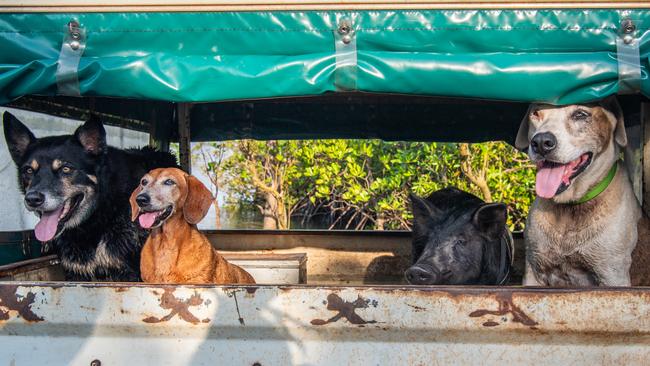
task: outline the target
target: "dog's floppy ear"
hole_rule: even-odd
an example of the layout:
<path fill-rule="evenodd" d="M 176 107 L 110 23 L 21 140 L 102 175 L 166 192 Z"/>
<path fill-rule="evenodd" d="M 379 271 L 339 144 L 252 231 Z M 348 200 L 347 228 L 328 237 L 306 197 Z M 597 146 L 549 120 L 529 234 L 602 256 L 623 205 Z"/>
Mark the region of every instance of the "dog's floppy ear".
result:
<path fill-rule="evenodd" d="M 614 133 L 615 142 L 620 146 L 624 148 L 627 144 L 627 138 L 624 121 L 624 117 L 622 109 L 615 95 L 611 95 L 613 96 L 608 97 L 601 101 L 601 106 L 613 114 L 616 119 L 616 125 Z"/>
<path fill-rule="evenodd" d="M 93 114 L 90 117 L 88 121 L 86 122 L 75 131 L 75 137 L 83 147 L 86 152 L 92 155 L 100 155 L 105 151 L 106 145 L 106 133 L 103 125 L 97 116 Z"/>
<path fill-rule="evenodd" d="M 129 201 L 131 208 L 131 217 L 132 221 L 136 220 L 140 212 L 140 209 L 138 204 L 137 203 L 136 198 L 140 193 L 142 190 L 142 185 L 138 184 L 138 186 L 132 193 L 130 197 Z"/>
<path fill-rule="evenodd" d="M 478 229 L 490 239 L 497 239 L 506 224 L 507 218 L 507 209 L 505 204 L 501 203 L 488 203 L 479 207 L 473 215 L 473 223 L 477 229 Z"/>
<path fill-rule="evenodd" d="M 528 136 L 529 128 L 529 118 L 531 110 L 534 106 L 532 103 L 528 108 L 524 117 L 520 124 L 520 126 L 516 137 L 515 144 L 516 149 L 521 150 L 519 151 L 524 151 L 528 148 L 529 144 Z"/>
<path fill-rule="evenodd" d="M 4 112 L 3 117 L 3 123 L 5 138 L 12 158 L 16 164 L 20 164 L 28 146 L 33 142 L 37 140 L 29 129 L 13 115 L 8 112 Z"/>
<path fill-rule="evenodd" d="M 206 216 L 214 198 L 211 193 L 196 177 L 189 175 L 186 176 L 187 188 L 187 196 L 183 208 L 183 214 L 186 221 L 191 224 L 196 224 L 202 220 Z"/>

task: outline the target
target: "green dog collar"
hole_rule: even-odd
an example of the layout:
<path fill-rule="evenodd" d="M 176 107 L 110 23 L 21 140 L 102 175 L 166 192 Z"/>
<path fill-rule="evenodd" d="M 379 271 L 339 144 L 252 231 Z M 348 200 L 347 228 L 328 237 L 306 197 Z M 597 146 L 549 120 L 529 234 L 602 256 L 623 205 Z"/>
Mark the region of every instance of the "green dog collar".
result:
<path fill-rule="evenodd" d="M 611 168 L 608 173 L 606 177 L 590 190 L 579 200 L 572 203 L 577 204 L 581 204 L 589 201 L 593 199 L 602 193 L 609 185 L 615 176 L 617 171 L 618 161 L 616 161 Z"/>

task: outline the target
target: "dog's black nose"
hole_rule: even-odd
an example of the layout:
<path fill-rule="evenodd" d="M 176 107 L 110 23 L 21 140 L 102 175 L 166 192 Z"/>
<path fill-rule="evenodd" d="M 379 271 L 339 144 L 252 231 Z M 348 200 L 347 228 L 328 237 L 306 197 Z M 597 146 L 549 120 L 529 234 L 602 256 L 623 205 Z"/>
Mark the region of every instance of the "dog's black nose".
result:
<path fill-rule="evenodd" d="M 434 282 L 435 274 L 433 270 L 419 266 L 420 265 L 415 265 L 406 270 L 405 275 L 408 282 L 415 285 L 431 284 Z"/>
<path fill-rule="evenodd" d="M 146 205 L 150 203 L 150 198 L 148 194 L 142 193 L 137 196 L 136 199 L 137 204 L 141 207 Z"/>
<path fill-rule="evenodd" d="M 40 206 L 44 203 L 45 197 L 42 193 L 35 191 L 30 191 L 26 193 L 25 197 L 25 201 L 27 205 L 33 208 L 36 208 Z"/>
<path fill-rule="evenodd" d="M 551 133 L 547 132 L 537 134 L 532 138 L 531 142 L 531 146 L 534 152 L 539 154 L 543 156 L 549 153 L 555 149 L 557 145 L 557 141 L 555 136 Z"/>

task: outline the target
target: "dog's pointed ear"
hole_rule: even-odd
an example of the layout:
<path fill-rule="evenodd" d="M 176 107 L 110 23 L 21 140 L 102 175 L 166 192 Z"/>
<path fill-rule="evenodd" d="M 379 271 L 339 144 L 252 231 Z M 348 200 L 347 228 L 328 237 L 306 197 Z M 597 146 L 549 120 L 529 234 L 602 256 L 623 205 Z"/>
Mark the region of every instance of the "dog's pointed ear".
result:
<path fill-rule="evenodd" d="M 136 200 L 137 196 L 139 195 L 142 190 L 142 185 L 138 184 L 138 186 L 132 193 L 130 197 L 129 201 L 131 208 L 131 218 L 133 222 L 137 219 L 140 212 L 140 208 Z"/>
<path fill-rule="evenodd" d="M 600 104 L 603 108 L 612 113 L 616 119 L 616 125 L 614 133 L 615 142 L 621 147 L 625 147 L 627 144 L 627 138 L 624 121 L 624 117 L 622 109 L 615 95 L 612 95 L 602 100 Z"/>
<path fill-rule="evenodd" d="M 11 157 L 16 164 L 20 164 L 29 145 L 35 141 L 36 139 L 32 132 L 12 114 L 8 112 L 4 112 L 3 117 L 3 126 L 5 138 Z"/>
<path fill-rule="evenodd" d="M 183 214 L 186 221 L 191 224 L 196 224 L 202 220 L 206 216 L 211 205 L 214 199 L 210 191 L 195 177 L 191 175 L 186 175 L 187 189 L 187 196 L 183 208 Z"/>
<path fill-rule="evenodd" d="M 475 227 L 490 239 L 495 240 L 498 238 L 506 224 L 507 218 L 507 208 L 505 204 L 501 203 L 486 203 L 479 207 L 475 212 L 473 216 L 473 223 Z"/>
<path fill-rule="evenodd" d="M 529 144 L 528 134 L 529 130 L 529 119 L 530 113 L 534 105 L 531 104 L 528 108 L 525 115 L 522 120 L 515 140 L 515 148 L 521 151 L 524 151 L 528 148 Z"/>
<path fill-rule="evenodd" d="M 102 123 L 96 115 L 92 114 L 88 120 L 74 132 L 75 137 L 82 146 L 86 152 L 92 155 L 101 155 L 106 149 L 106 133 Z"/>

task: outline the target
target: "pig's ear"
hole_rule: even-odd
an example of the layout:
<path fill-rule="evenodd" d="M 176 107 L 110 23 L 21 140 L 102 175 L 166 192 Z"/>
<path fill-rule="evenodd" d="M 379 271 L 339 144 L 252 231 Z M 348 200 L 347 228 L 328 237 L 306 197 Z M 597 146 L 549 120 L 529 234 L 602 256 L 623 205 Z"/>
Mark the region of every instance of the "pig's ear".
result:
<path fill-rule="evenodd" d="M 441 215 L 441 211 L 437 208 L 429 201 L 411 193 L 409 197 L 414 218 L 413 223 L 413 230 L 417 232 L 422 232 L 427 226 L 429 222 L 433 219 L 435 219 Z"/>
<path fill-rule="evenodd" d="M 489 203 L 481 206 L 477 209 L 473 216 L 473 223 L 478 230 L 490 239 L 494 240 L 498 239 L 506 224 L 507 216 L 507 209 L 505 204 L 501 203 Z"/>

